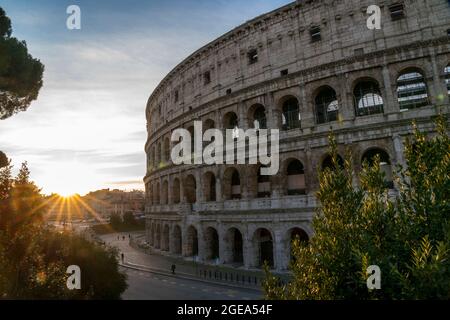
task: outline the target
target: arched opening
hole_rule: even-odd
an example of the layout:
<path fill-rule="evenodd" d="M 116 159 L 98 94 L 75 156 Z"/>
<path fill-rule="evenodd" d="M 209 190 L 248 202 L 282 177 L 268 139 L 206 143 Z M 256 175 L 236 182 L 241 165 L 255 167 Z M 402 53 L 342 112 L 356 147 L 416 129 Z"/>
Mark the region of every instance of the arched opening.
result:
<path fill-rule="evenodd" d="M 241 189 L 240 176 L 238 171 L 234 168 L 227 168 L 224 173 L 223 182 L 223 192 L 225 199 L 229 200 L 240 199 L 241 197 Z"/>
<path fill-rule="evenodd" d="M 186 252 L 186 256 L 191 257 L 198 256 L 198 235 L 196 227 L 190 226 L 187 231 L 187 239 Z"/>
<path fill-rule="evenodd" d="M 181 254 L 182 252 L 182 235 L 181 228 L 177 225 L 176 225 L 173 230 L 172 237 L 172 245 L 171 252 L 174 254 Z"/>
<path fill-rule="evenodd" d="M 211 119 L 207 119 L 203 124 L 203 129 L 204 131 L 215 128 L 215 122 Z"/>
<path fill-rule="evenodd" d="M 158 143 L 157 148 L 157 155 L 156 164 L 155 166 L 157 169 L 161 167 L 160 166 L 163 160 L 162 159 L 162 154 L 161 156 L 162 148 L 161 143 Z"/>
<path fill-rule="evenodd" d="M 215 175 L 211 172 L 207 172 L 203 177 L 203 192 L 205 197 L 205 201 L 216 201 L 216 180 Z"/>
<path fill-rule="evenodd" d="M 239 136 L 238 126 L 239 126 L 238 120 L 238 116 L 233 112 L 229 112 L 224 116 L 223 121 L 224 130 L 225 129 L 227 130 L 232 129 L 233 131 L 233 135 L 231 136 L 235 139 L 237 139 Z"/>
<path fill-rule="evenodd" d="M 231 198 L 234 199 L 240 199 L 241 197 L 241 189 L 239 172 L 236 170 L 234 170 L 233 174 L 232 172 L 231 183 Z"/>
<path fill-rule="evenodd" d="M 151 164 L 151 168 L 152 170 L 157 168 L 158 166 L 157 167 L 156 153 L 156 149 L 154 145 L 152 148 L 152 149 L 150 157 L 151 159 L 150 158 Z"/>
<path fill-rule="evenodd" d="M 333 158 L 332 155 L 328 154 L 325 158 L 322 163 L 322 170 L 328 169 L 333 170 L 337 169 L 336 168 L 333 162 Z M 344 161 L 340 155 L 337 155 L 337 163 L 340 168 L 344 168 Z"/>
<path fill-rule="evenodd" d="M 362 116 L 374 114 L 383 113 L 383 101 L 380 88 L 377 82 L 373 80 L 366 80 L 358 82 L 354 89 L 354 100 L 356 113 L 358 116 Z"/>
<path fill-rule="evenodd" d="M 293 254 L 292 246 L 294 242 L 294 241 L 298 241 L 301 243 L 306 244 L 309 242 L 309 238 L 307 233 L 302 229 L 297 227 L 296 227 L 292 229 L 291 229 L 288 234 L 289 236 L 289 240 L 288 244 L 289 248 L 288 252 L 290 253 L 290 258 L 292 261 L 294 257 Z"/>
<path fill-rule="evenodd" d="M 444 77 L 449 97 L 450 95 L 450 65 L 449 65 L 445 67 L 444 72 Z"/>
<path fill-rule="evenodd" d="M 243 264 L 243 238 L 241 233 L 238 229 L 234 228 L 230 228 L 227 232 L 225 240 L 225 251 L 227 256 L 225 261 L 228 263 L 234 264 L 237 266 Z"/>
<path fill-rule="evenodd" d="M 175 204 L 179 204 L 180 202 L 180 182 L 178 178 L 175 178 L 173 181 L 172 191 L 173 203 Z"/>
<path fill-rule="evenodd" d="M 318 124 L 322 124 L 338 120 L 339 105 L 336 94 L 335 90 L 330 87 L 326 86 L 319 90 L 319 92 L 316 97 L 315 100 L 316 120 Z"/>
<path fill-rule="evenodd" d="M 303 164 L 299 160 L 295 159 L 289 162 L 286 173 L 287 177 L 287 195 L 304 195 L 306 192 L 306 188 L 304 168 Z"/>
<path fill-rule="evenodd" d="M 386 187 L 392 189 L 394 188 L 392 169 L 391 165 L 390 158 L 387 152 L 381 149 L 377 148 L 371 148 L 364 153 L 362 157 L 362 163 L 366 162 L 370 166 L 374 165 L 376 157 L 378 156 L 380 161 L 380 169 L 384 174 Z"/>
<path fill-rule="evenodd" d="M 169 245 L 170 233 L 170 229 L 168 225 L 166 225 L 163 227 L 162 240 L 162 244 L 161 249 L 164 251 L 169 251 Z"/>
<path fill-rule="evenodd" d="M 165 162 L 169 162 L 170 160 L 170 142 L 169 138 L 166 138 L 164 141 L 164 160 Z"/>
<path fill-rule="evenodd" d="M 251 110 L 253 110 L 252 114 L 250 118 L 251 120 L 252 118 L 252 124 L 253 128 L 258 129 L 267 129 L 267 120 L 265 107 L 259 104 L 252 107 Z"/>
<path fill-rule="evenodd" d="M 168 184 L 167 180 L 163 182 L 162 189 L 162 204 L 167 205 L 168 203 Z"/>
<path fill-rule="evenodd" d="M 154 244 L 155 234 L 155 225 L 152 223 L 150 227 L 149 244 L 151 246 L 155 245 Z"/>
<path fill-rule="evenodd" d="M 156 205 L 160 205 L 161 204 L 160 191 L 160 184 L 159 181 L 156 185 L 155 196 L 155 203 Z"/>
<path fill-rule="evenodd" d="M 266 262 L 270 267 L 274 267 L 273 243 L 273 239 L 270 231 L 264 228 L 260 228 L 255 232 L 254 237 L 254 244 L 256 251 L 255 250 L 256 264 L 258 267 L 262 267 Z"/>
<path fill-rule="evenodd" d="M 205 240 L 205 249 L 206 259 L 209 260 L 214 260 L 219 258 L 219 238 L 217 230 L 211 227 L 208 227 L 205 232 L 204 236 Z"/>
<path fill-rule="evenodd" d="M 299 108 L 299 104 L 297 99 L 293 97 L 290 97 L 283 103 L 282 108 L 282 126 L 283 130 L 289 130 L 302 127 L 301 126 L 301 117 Z"/>
<path fill-rule="evenodd" d="M 153 187 L 151 183 L 148 183 L 147 186 L 147 191 L 146 200 L 148 200 L 148 204 L 151 205 L 153 205 Z"/>
<path fill-rule="evenodd" d="M 416 70 L 410 70 L 406 71 L 399 76 L 397 80 L 397 86 L 398 100 L 401 110 L 407 110 L 421 107 L 425 106 L 429 104 L 427 87 L 423 74 Z"/>
<path fill-rule="evenodd" d="M 266 167 L 261 165 L 258 169 L 257 180 L 257 197 L 260 198 L 270 197 L 271 195 L 271 191 L 270 176 L 268 175 L 262 175 L 261 172 L 261 168 Z"/>
<path fill-rule="evenodd" d="M 188 175 L 185 180 L 184 189 L 187 203 L 188 203 L 192 204 L 196 202 L 196 181 L 194 176 L 192 175 Z"/>
<path fill-rule="evenodd" d="M 190 143 L 191 151 L 191 155 L 193 155 L 195 150 L 195 134 L 194 126 L 189 126 L 187 130 L 189 132 L 190 136 Z"/>
<path fill-rule="evenodd" d="M 160 224 L 157 224 L 156 228 L 155 239 L 155 247 L 156 249 L 160 249 L 161 245 L 161 229 Z"/>

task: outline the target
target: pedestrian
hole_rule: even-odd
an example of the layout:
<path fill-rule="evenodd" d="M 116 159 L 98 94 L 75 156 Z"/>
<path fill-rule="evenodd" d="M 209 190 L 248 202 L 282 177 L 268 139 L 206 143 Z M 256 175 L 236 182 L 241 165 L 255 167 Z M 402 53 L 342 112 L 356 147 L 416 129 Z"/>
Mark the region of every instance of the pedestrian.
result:
<path fill-rule="evenodd" d="M 125 241 L 125 236 L 123 236 L 123 241 Z"/>
<path fill-rule="evenodd" d="M 121 253 L 121 258 L 123 264 L 124 262 L 124 255 L 125 254 Z"/>
<path fill-rule="evenodd" d="M 129 239 L 131 239 L 131 235 L 129 233 L 128 237 L 129 235 Z"/>
<path fill-rule="evenodd" d="M 174 264 L 172 264 L 171 268 L 172 274 L 175 274 L 176 265 Z"/>

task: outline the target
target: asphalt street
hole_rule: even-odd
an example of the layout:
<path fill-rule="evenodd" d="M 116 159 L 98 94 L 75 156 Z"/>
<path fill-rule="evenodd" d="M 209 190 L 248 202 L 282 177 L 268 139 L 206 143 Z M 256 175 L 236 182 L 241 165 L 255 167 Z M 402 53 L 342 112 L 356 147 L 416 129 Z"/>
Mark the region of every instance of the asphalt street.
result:
<path fill-rule="evenodd" d="M 238 288 L 234 288 L 213 284 L 176 278 L 168 276 L 164 276 L 142 271 L 135 270 L 127 268 L 122 268 L 128 276 L 128 288 L 121 297 L 125 300 L 258 300 L 262 299 L 262 294 L 256 291 Z"/>

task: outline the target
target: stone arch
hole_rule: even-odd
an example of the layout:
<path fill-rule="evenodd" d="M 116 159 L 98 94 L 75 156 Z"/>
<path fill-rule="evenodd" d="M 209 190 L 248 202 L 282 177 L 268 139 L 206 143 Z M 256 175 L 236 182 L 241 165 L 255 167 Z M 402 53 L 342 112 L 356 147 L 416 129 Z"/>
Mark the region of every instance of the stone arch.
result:
<path fill-rule="evenodd" d="M 243 245 L 243 236 L 241 231 L 237 227 L 232 227 L 227 230 L 224 240 L 225 251 L 225 263 L 232 264 L 238 266 L 244 264 Z"/>
<path fill-rule="evenodd" d="M 206 119 L 203 124 L 203 132 L 207 131 L 206 130 L 215 128 L 215 121 L 211 119 Z"/>
<path fill-rule="evenodd" d="M 294 227 L 290 229 L 289 229 L 286 235 L 285 246 L 286 244 L 286 251 L 288 255 L 290 262 L 293 258 L 292 246 L 293 242 L 297 240 L 301 243 L 308 244 L 309 242 L 309 238 L 308 234 L 303 228 L 299 227 Z"/>
<path fill-rule="evenodd" d="M 169 251 L 170 242 L 170 230 L 169 225 L 165 224 L 162 231 L 161 246 L 161 250 L 164 251 Z"/>
<path fill-rule="evenodd" d="M 274 267 L 274 239 L 271 232 L 265 228 L 258 228 L 254 233 L 253 238 L 254 260 L 254 265 L 261 268 L 266 261 L 270 267 Z"/>
<path fill-rule="evenodd" d="M 158 222 L 156 226 L 155 239 L 155 243 L 154 247 L 157 249 L 160 249 L 161 245 L 161 227 L 159 223 Z"/>
<path fill-rule="evenodd" d="M 155 234 L 155 224 L 153 223 L 151 223 L 150 227 L 149 244 L 150 246 L 154 246 Z"/>
<path fill-rule="evenodd" d="M 386 187 L 391 188 L 391 190 L 394 186 L 393 181 L 393 176 L 391 160 L 388 152 L 381 148 L 377 147 L 371 147 L 364 152 L 361 159 L 361 164 L 365 162 L 370 166 L 374 164 L 375 158 L 378 155 L 380 159 L 380 170 L 384 173 L 385 177 Z"/>
<path fill-rule="evenodd" d="M 151 159 L 150 162 L 151 160 L 151 165 L 152 169 L 154 169 L 158 168 L 156 157 L 156 148 L 153 144 L 151 153 L 150 157 Z"/>
<path fill-rule="evenodd" d="M 296 96 L 288 95 L 280 99 L 280 108 L 282 119 L 282 130 L 289 130 L 299 128 L 301 127 L 301 117 L 299 101 Z"/>
<path fill-rule="evenodd" d="M 148 204 L 151 205 L 153 205 L 153 186 L 151 182 L 147 183 L 147 192 L 146 199 L 148 200 Z"/>
<path fill-rule="evenodd" d="M 167 136 L 164 140 L 164 161 L 169 163 L 171 155 L 170 157 L 171 150 L 170 147 L 170 141 L 168 137 Z"/>
<path fill-rule="evenodd" d="M 179 204 L 180 202 L 180 180 L 177 178 L 176 177 L 173 181 L 172 187 L 172 191 L 173 203 L 175 204 Z"/>
<path fill-rule="evenodd" d="M 216 178 L 213 172 L 209 171 L 203 175 L 203 192 L 205 200 L 206 201 L 210 202 L 211 201 L 216 201 L 217 199 L 216 186 Z"/>
<path fill-rule="evenodd" d="M 219 237 L 218 233 L 216 229 L 212 227 L 207 227 L 204 233 L 205 249 L 205 258 L 208 260 L 214 260 L 220 257 L 219 248 Z"/>
<path fill-rule="evenodd" d="M 303 163 L 299 160 L 295 158 L 291 158 L 285 161 L 286 167 L 285 171 L 286 181 L 286 195 L 302 195 L 306 194 L 305 169 Z"/>
<path fill-rule="evenodd" d="M 160 166 L 162 161 L 162 147 L 161 142 L 158 142 L 157 146 L 156 157 L 156 163 L 155 167 L 157 170 Z"/>
<path fill-rule="evenodd" d="M 171 253 L 176 254 L 182 254 L 182 231 L 179 225 L 175 225 L 173 228 L 172 235 L 171 239 L 172 237 Z"/>
<path fill-rule="evenodd" d="M 187 203 L 193 204 L 197 201 L 196 196 L 196 181 L 195 177 L 191 174 L 190 174 L 185 178 L 184 187 L 184 192 L 186 199 Z"/>
<path fill-rule="evenodd" d="M 168 182 L 167 180 L 164 180 L 162 185 L 161 196 L 162 204 L 167 205 L 169 203 L 168 198 L 169 197 Z"/>
<path fill-rule="evenodd" d="M 357 116 L 371 115 L 372 114 L 383 113 L 383 108 L 384 104 L 381 89 L 378 82 L 372 78 L 359 78 L 355 83 L 353 91 L 353 97 L 355 112 Z"/>
<path fill-rule="evenodd" d="M 422 70 L 416 67 L 411 67 L 402 70 L 399 74 L 397 80 L 397 97 L 399 105 L 401 110 L 407 110 L 415 108 L 419 108 L 425 106 L 429 104 L 429 99 L 428 88 L 424 74 L 425 74 Z"/>
<path fill-rule="evenodd" d="M 256 103 L 251 106 L 248 111 L 249 126 L 250 128 L 261 129 L 267 129 L 267 111 L 263 104 L 259 104 L 261 103 Z"/>
<path fill-rule="evenodd" d="M 160 189 L 161 189 L 160 187 L 160 183 L 158 182 L 156 183 L 155 194 L 155 203 L 156 205 L 160 205 L 161 204 Z"/>
<path fill-rule="evenodd" d="M 239 124 L 239 119 L 236 113 L 232 111 L 230 111 L 225 114 L 223 118 L 223 128 L 226 129 L 235 129 Z"/>
<path fill-rule="evenodd" d="M 317 89 L 314 97 L 315 107 L 316 123 L 321 124 L 339 120 L 338 119 L 339 109 L 339 103 L 336 92 L 332 87 L 326 85 Z"/>
<path fill-rule="evenodd" d="M 239 171 L 235 168 L 234 167 L 230 167 L 225 169 L 223 177 L 223 185 L 222 189 L 223 191 L 224 199 L 229 200 L 235 199 L 239 199 L 241 198 L 242 190 L 242 186 L 241 179 Z"/>
<path fill-rule="evenodd" d="M 186 256 L 191 257 L 199 256 L 198 255 L 199 251 L 198 240 L 198 234 L 197 229 L 193 226 L 192 225 L 188 227 L 186 237 L 187 235 L 186 250 Z"/>

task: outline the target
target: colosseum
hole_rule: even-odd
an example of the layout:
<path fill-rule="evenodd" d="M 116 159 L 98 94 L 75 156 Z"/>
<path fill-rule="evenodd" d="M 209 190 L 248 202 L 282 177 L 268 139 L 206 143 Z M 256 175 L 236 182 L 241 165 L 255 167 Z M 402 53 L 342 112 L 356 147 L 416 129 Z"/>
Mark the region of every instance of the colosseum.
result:
<path fill-rule="evenodd" d="M 154 252 L 197 261 L 207 264 L 217 264 L 246 269 L 259 268 L 265 260 L 276 270 L 285 270 L 291 258 L 291 239 L 297 237 L 306 242 L 313 234 L 311 222 L 318 206 L 315 194 L 319 187 L 318 170 L 330 165 L 328 135 L 331 129 L 335 133 L 341 158 L 345 149 L 350 148 L 353 155 L 355 172 L 361 169 L 361 161 L 380 155 L 388 186 L 395 195 L 395 185 L 392 181 L 392 167 L 404 163 L 403 147 L 406 137 L 412 133 L 411 123 L 414 118 L 420 129 L 431 132 L 434 128 L 433 119 L 439 113 L 449 114 L 450 74 L 450 3 L 445 0 L 399 0 L 300 0 L 246 22 L 196 51 L 174 68 L 161 82 L 150 96 L 146 110 L 148 137 L 145 147 L 147 156 L 146 193 L 146 235 L 148 244 Z M 261 165 L 173 165 L 170 160 L 171 134 L 175 129 L 184 128 L 192 132 L 194 121 L 202 121 L 204 129 L 263 128 L 280 129 L 280 170 L 276 176 L 260 175 Z M 368 7 L 374 4 L 381 8 L 381 29 L 368 28 Z"/>

